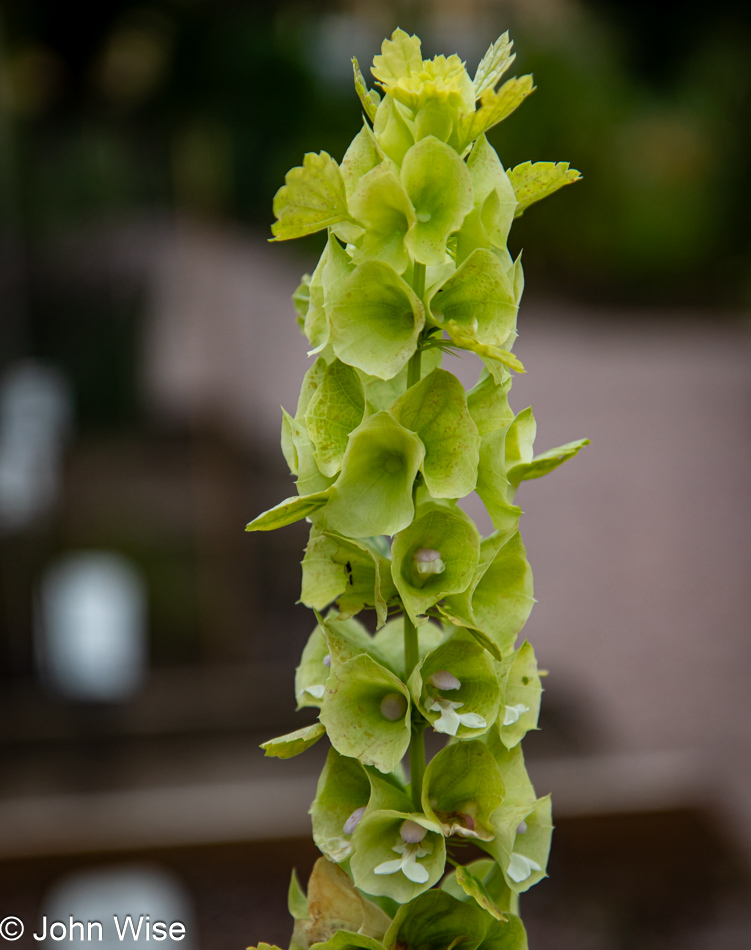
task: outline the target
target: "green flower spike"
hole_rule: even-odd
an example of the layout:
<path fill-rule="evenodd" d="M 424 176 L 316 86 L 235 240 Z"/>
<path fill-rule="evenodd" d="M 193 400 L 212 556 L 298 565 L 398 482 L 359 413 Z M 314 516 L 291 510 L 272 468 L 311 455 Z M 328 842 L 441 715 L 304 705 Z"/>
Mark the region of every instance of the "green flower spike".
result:
<path fill-rule="evenodd" d="M 412 491 L 414 480 L 423 461 L 425 449 L 418 437 L 400 425 L 387 412 L 382 411 L 368 418 L 351 435 L 344 457 L 341 475 L 331 490 L 331 496 L 325 512 L 326 525 L 337 533 L 355 538 L 395 534 L 411 523 L 414 513 Z"/>
<path fill-rule="evenodd" d="M 401 180 L 414 208 L 415 220 L 406 233 L 405 244 L 415 260 L 423 264 L 440 265 L 446 261 L 446 245 L 449 235 L 460 228 L 465 216 L 473 209 L 472 183 L 467 167 L 452 148 L 431 135 L 415 144 L 405 155 L 401 171 Z"/>
<path fill-rule="evenodd" d="M 326 369 L 318 389 L 311 398 L 306 411 L 306 420 L 316 462 L 320 471 L 326 476 L 334 476 L 339 472 L 350 433 L 362 422 L 365 412 L 365 396 L 360 379 L 355 369 L 335 359 Z"/>
<path fill-rule="evenodd" d="M 501 772 L 492 754 L 480 740 L 471 740 L 450 745 L 438 753 L 428 765 L 423 781 L 422 804 L 426 816 L 438 823 L 445 836 L 455 835 L 491 841 L 495 833 L 490 821 L 490 815 L 503 802 L 504 786 Z"/>
<path fill-rule="evenodd" d="M 461 629 L 424 658 L 411 677 L 409 683 L 414 701 L 436 731 L 465 739 L 483 735 L 497 718 L 500 701 L 500 688 L 494 662 L 488 653 L 469 632 Z"/>
<path fill-rule="evenodd" d="M 368 261 L 358 265 L 350 276 L 342 282 L 327 313 L 330 321 L 332 342 L 335 353 L 343 362 L 383 379 L 390 379 L 403 368 L 415 351 L 425 317 L 422 303 L 409 286 L 390 265 L 377 261 Z"/>
<path fill-rule="evenodd" d="M 402 903 L 412 899 L 438 882 L 443 873 L 445 865 L 445 843 L 438 826 L 420 814 L 384 809 L 367 814 L 358 825 L 353 840 L 354 852 L 351 861 L 351 869 L 356 886 L 367 893 L 376 896 L 385 896 Z"/>
<path fill-rule="evenodd" d="M 336 599 L 343 620 L 358 613 L 366 606 L 375 607 L 378 625 L 382 626 L 386 619 L 388 603 L 396 597 L 396 590 L 391 577 L 391 566 L 388 558 L 384 557 L 369 540 L 355 541 L 313 527 L 302 564 L 302 581 L 301 602 L 314 609 L 321 610 Z"/>
<path fill-rule="evenodd" d="M 478 950 L 487 931 L 489 919 L 476 904 L 460 901 L 442 890 L 431 890 L 405 906 L 400 907 L 383 940 L 388 950 Z"/>
<path fill-rule="evenodd" d="M 339 863 L 347 859 L 352 851 L 352 836 L 364 813 L 370 797 L 371 786 L 364 768 L 356 759 L 345 757 L 332 748 L 328 754 L 325 766 L 319 779 L 315 798 L 310 808 L 314 841 L 323 854 L 332 861 Z"/>
<path fill-rule="evenodd" d="M 470 618 L 471 622 L 492 639 L 503 655 L 507 655 L 513 650 L 517 635 L 526 622 L 534 604 L 532 574 L 521 537 L 518 531 L 507 539 L 506 532 L 498 531 L 482 540 L 479 563 L 472 582 L 464 592 L 447 598 L 447 607 L 463 617 Z"/>
<path fill-rule="evenodd" d="M 507 748 L 513 748 L 523 739 L 527 732 L 537 728 L 542 690 L 535 654 L 531 644 L 525 641 L 516 653 L 511 664 L 506 678 L 504 704 L 501 708 L 498 724 L 501 740 Z"/>
<path fill-rule="evenodd" d="M 421 469 L 429 492 L 435 498 L 461 498 L 473 491 L 476 485 L 480 443 L 477 428 L 468 410 L 466 395 L 460 382 L 454 375 L 441 369 L 434 369 L 396 401 L 390 411 L 400 424 L 417 434 L 425 447 L 425 457 Z"/>
<path fill-rule="evenodd" d="M 418 516 L 414 522 L 394 537 L 392 549 L 392 576 L 405 608 L 413 622 L 417 623 L 425 611 L 447 595 L 464 590 L 469 584 L 479 559 L 480 543 L 478 532 L 471 520 L 461 509 L 431 503 L 418 507 Z"/>
<path fill-rule="evenodd" d="M 365 765 L 373 765 L 381 772 L 390 773 L 398 766 L 408 749 L 411 735 L 410 722 L 411 703 L 409 692 L 403 683 L 392 673 L 368 655 L 360 655 L 340 664 L 333 655 L 331 675 L 327 681 L 320 717 L 325 726 L 332 745 L 343 755 L 356 758 Z"/>

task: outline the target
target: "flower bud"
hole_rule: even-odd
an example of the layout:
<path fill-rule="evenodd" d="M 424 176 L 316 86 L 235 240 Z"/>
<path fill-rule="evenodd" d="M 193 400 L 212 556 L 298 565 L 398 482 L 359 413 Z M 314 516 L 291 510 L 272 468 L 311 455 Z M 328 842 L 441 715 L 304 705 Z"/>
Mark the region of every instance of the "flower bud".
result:
<path fill-rule="evenodd" d="M 349 835 L 353 834 L 360 822 L 366 810 L 366 806 L 362 806 L 354 810 L 350 816 L 348 817 L 343 826 L 343 830 L 345 834 Z"/>
<path fill-rule="evenodd" d="M 331 655 L 330 653 L 325 655 L 322 662 L 325 666 L 330 668 L 331 666 Z"/>
<path fill-rule="evenodd" d="M 419 548 L 414 554 L 412 559 L 415 569 L 420 576 L 427 576 L 442 573 L 445 569 L 445 564 L 441 558 L 440 552 L 434 549 L 428 548 Z"/>
<path fill-rule="evenodd" d="M 396 721 L 404 717 L 407 707 L 407 702 L 404 696 L 400 693 L 390 693 L 383 697 L 380 708 L 381 714 L 390 721 Z"/>
<path fill-rule="evenodd" d="M 519 824 L 516 830 L 516 834 L 526 834 L 528 826 L 525 820 L 522 820 Z"/>
<path fill-rule="evenodd" d="M 443 691 L 450 690 L 455 690 L 461 688 L 461 683 L 449 670 L 441 670 L 432 674 L 427 678 L 427 682 L 438 689 Z"/>
<path fill-rule="evenodd" d="M 407 819 L 402 824 L 400 830 L 400 834 L 403 841 L 409 844 L 416 844 L 422 841 L 428 832 L 424 828 L 414 821 Z"/>

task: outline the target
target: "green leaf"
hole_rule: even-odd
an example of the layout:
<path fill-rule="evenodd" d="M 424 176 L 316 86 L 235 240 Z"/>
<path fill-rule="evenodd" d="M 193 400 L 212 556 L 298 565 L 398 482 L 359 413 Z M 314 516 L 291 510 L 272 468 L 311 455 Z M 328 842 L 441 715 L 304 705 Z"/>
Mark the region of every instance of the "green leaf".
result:
<path fill-rule="evenodd" d="M 390 379 L 403 368 L 415 351 L 419 335 L 424 325 L 424 312 L 422 304 L 407 283 L 389 265 L 374 261 L 358 265 L 353 273 L 342 285 L 331 307 L 327 309 L 331 324 L 332 341 L 336 355 L 344 362 L 383 379 Z"/>
<path fill-rule="evenodd" d="M 511 78 L 496 91 L 488 88 L 480 99 L 480 106 L 476 111 L 463 117 L 459 125 L 456 136 L 451 143 L 460 153 L 471 142 L 510 115 L 534 90 L 533 80 L 531 74 L 520 78 Z"/>
<path fill-rule="evenodd" d="M 405 245 L 405 236 L 415 221 L 415 214 L 409 199 L 391 163 L 384 162 L 375 166 L 362 177 L 350 197 L 350 205 L 354 214 L 365 229 L 363 234 L 357 239 L 352 258 L 358 263 L 370 260 L 384 262 L 400 273 L 406 269 L 410 261 Z"/>
<path fill-rule="evenodd" d="M 285 183 L 276 194 L 273 204 L 274 213 L 278 220 L 272 226 L 273 240 L 288 240 L 304 236 L 349 219 L 344 184 L 339 167 L 332 157 L 324 151 L 319 154 L 307 153 L 304 157 L 303 166 L 293 168 L 286 174 Z"/>
<path fill-rule="evenodd" d="M 365 400 L 363 388 L 355 369 L 335 359 L 326 369 L 320 386 L 311 399 L 306 412 L 306 419 L 317 465 L 323 474 L 330 477 L 336 474 L 340 469 L 350 433 L 361 423 L 365 413 Z"/>
<path fill-rule="evenodd" d="M 408 689 L 396 676 L 368 655 L 362 654 L 340 664 L 332 657 L 331 674 L 327 681 L 320 717 L 325 726 L 332 745 L 343 755 L 359 759 L 365 765 L 373 765 L 382 773 L 392 772 L 398 765 L 408 749 L 411 735 L 410 722 L 411 703 Z"/>
<path fill-rule="evenodd" d="M 501 708 L 498 724 L 501 741 L 509 749 L 519 744 L 528 731 L 536 729 L 539 715 L 542 688 L 534 651 L 530 643 L 525 641 L 516 653 L 506 676 L 504 704 Z"/>
<path fill-rule="evenodd" d="M 369 91 L 366 84 L 357 59 L 354 55 L 351 60 L 353 67 L 355 89 L 363 107 L 364 112 L 372 122 L 375 118 L 377 108 L 380 98 L 375 90 Z"/>
<path fill-rule="evenodd" d="M 515 332 L 518 308 L 512 284 L 501 261 L 493 252 L 481 248 L 474 251 L 452 276 L 437 289 L 430 299 L 430 312 L 437 325 L 446 328 L 457 345 L 462 346 L 479 343 L 495 347 L 503 347 Z"/>
<path fill-rule="evenodd" d="M 417 434 L 425 447 L 425 455 L 422 470 L 428 490 L 434 498 L 461 498 L 474 490 L 477 479 L 477 466 L 479 458 L 479 435 L 468 409 L 466 395 L 460 381 L 452 374 L 440 369 L 435 369 L 407 391 L 392 407 L 391 412 L 400 424 Z"/>
<path fill-rule="evenodd" d="M 510 41 L 508 32 L 504 32 L 489 48 L 478 65 L 473 82 L 476 100 L 480 98 L 486 91 L 493 90 L 515 59 L 516 55 L 512 53 L 513 41 Z"/>
<path fill-rule="evenodd" d="M 480 541 L 478 532 L 470 518 L 459 509 L 434 504 L 419 507 L 417 518 L 394 537 L 392 548 L 392 576 L 405 608 L 413 622 L 417 623 L 425 611 L 448 595 L 464 590 L 470 583 L 479 559 Z M 420 555 L 429 552 L 438 556 L 428 561 Z"/>
<path fill-rule="evenodd" d="M 309 920 L 307 898 L 299 882 L 296 871 L 293 869 L 288 890 L 288 909 L 291 916 L 296 920 Z"/>
<path fill-rule="evenodd" d="M 431 890 L 399 909 L 384 938 L 384 944 L 390 950 L 477 950 L 486 932 L 489 923 L 483 912 L 476 904 L 463 902 L 440 890 Z"/>
<path fill-rule="evenodd" d="M 358 826 L 353 838 L 353 851 L 351 869 L 356 886 L 367 893 L 376 896 L 385 896 L 402 903 L 412 900 L 436 883 L 442 875 L 445 867 L 445 842 L 436 825 L 421 814 L 402 812 L 390 809 L 384 809 L 367 813 Z M 425 830 L 425 835 L 413 852 L 411 860 L 400 831 L 407 820 Z M 408 862 L 402 870 L 399 866 L 405 858 Z"/>
<path fill-rule="evenodd" d="M 302 753 L 319 741 L 325 734 L 325 729 L 321 723 L 317 722 L 280 737 L 266 741 L 259 747 L 264 749 L 266 757 L 276 757 L 282 759 L 292 758 Z"/>
<path fill-rule="evenodd" d="M 500 769 L 491 753 L 480 740 L 472 740 L 453 744 L 440 751 L 428 764 L 424 777 L 422 792 L 422 806 L 427 817 L 438 823 L 446 837 L 456 834 L 471 839 L 491 840 L 495 835 L 490 820 L 491 813 L 503 802 L 503 781 Z"/>
<path fill-rule="evenodd" d="M 331 488 L 312 494 L 287 499 L 257 517 L 246 526 L 246 531 L 270 531 L 290 524 L 307 517 L 325 505 L 331 493 Z"/>
<path fill-rule="evenodd" d="M 343 462 L 341 475 L 332 489 L 326 512 L 326 525 L 337 533 L 356 538 L 396 534 L 412 521 L 414 510 L 412 491 L 414 479 L 424 459 L 424 448 L 418 437 L 400 425 L 386 412 L 382 411 L 368 418 L 351 434 Z"/>
<path fill-rule="evenodd" d="M 424 716 L 437 731 L 463 739 L 473 738 L 485 734 L 497 718 L 500 701 L 500 687 L 494 661 L 483 647 L 465 630 L 459 629 L 423 659 L 410 678 L 409 687 L 414 701 Z M 439 673 L 449 673 L 458 680 L 460 686 L 452 688 L 442 687 L 443 677 L 435 677 Z M 450 713 L 454 704 L 460 704 L 453 709 L 455 716 Z"/>
<path fill-rule="evenodd" d="M 508 470 L 508 478 L 513 486 L 522 481 L 542 477 L 577 455 L 581 448 L 591 443 L 589 439 L 581 439 L 546 451 L 535 457 L 532 461 L 516 465 Z"/>
<path fill-rule="evenodd" d="M 367 807 L 372 789 L 368 777 L 362 765 L 355 759 L 342 756 L 331 747 L 317 786 L 316 796 L 310 809 L 315 844 L 329 860 L 340 863 L 352 854 L 352 839 L 358 810 Z M 351 819 L 350 826 L 346 823 Z"/>
<path fill-rule="evenodd" d="M 498 531 L 482 541 L 479 565 L 471 584 L 463 593 L 447 598 L 447 609 L 456 611 L 460 616 L 471 618 L 472 623 L 490 637 L 505 656 L 513 649 L 516 638 L 528 618 L 534 603 L 532 574 L 520 534 L 516 532 L 509 538 L 507 531 Z"/>
<path fill-rule="evenodd" d="M 564 186 L 575 182 L 581 179 L 580 171 L 571 168 L 567 162 L 541 162 L 533 163 L 528 161 L 514 167 L 507 174 L 516 194 L 518 205 L 516 211 L 516 216 L 520 216 L 530 205 L 552 194 Z"/>
<path fill-rule="evenodd" d="M 466 165 L 452 148 L 431 135 L 422 139 L 405 154 L 401 170 L 401 179 L 415 212 L 415 219 L 405 236 L 405 244 L 416 261 L 426 264 L 442 264 L 446 258 L 446 244 L 449 234 L 460 227 L 465 216 L 473 207 L 472 183 Z"/>
<path fill-rule="evenodd" d="M 495 903 L 486 890 L 482 881 L 475 877 L 467 867 L 459 865 L 456 869 L 456 881 L 464 892 L 475 900 L 477 904 L 489 913 L 498 921 L 506 922 L 508 919 L 501 909 Z"/>

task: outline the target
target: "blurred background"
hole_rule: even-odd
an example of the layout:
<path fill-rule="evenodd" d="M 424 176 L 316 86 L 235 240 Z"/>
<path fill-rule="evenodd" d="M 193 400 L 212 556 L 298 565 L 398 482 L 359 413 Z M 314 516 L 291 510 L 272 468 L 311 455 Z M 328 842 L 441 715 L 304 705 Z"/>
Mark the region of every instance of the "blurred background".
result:
<path fill-rule="evenodd" d="M 531 209 L 513 228 L 512 251 L 524 249 L 527 288 L 516 349 L 529 371 L 514 383 L 513 406 L 535 406 L 540 450 L 586 435 L 594 444 L 547 480 L 523 484 L 519 498 L 538 602 L 526 630 L 548 675 L 540 731 L 524 743 L 539 794 L 552 792 L 557 825 L 549 878 L 521 902 L 534 950 L 737 950 L 751 946 L 751 667 L 748 494 L 751 363 L 751 12 L 746 0 L 705 3 L 637 0 L 350 0 L 110 0 L 92 8 L 51 0 L 1 1 L 0 20 L 0 913 L 26 920 L 25 948 L 38 921 L 130 912 L 186 922 L 190 950 L 289 941 L 285 888 L 293 864 L 306 877 L 315 857 L 306 814 L 325 749 L 285 763 L 264 759 L 257 743 L 310 721 L 309 712 L 294 714 L 293 673 L 312 620 L 297 600 L 305 527 L 247 536 L 243 524 L 292 490 L 278 444 L 281 404 L 293 411 L 307 360 L 289 297 L 320 251 L 319 239 L 268 246 L 273 194 L 305 151 L 343 152 L 362 120 L 351 80 L 350 55 L 366 66 L 395 25 L 421 34 L 425 54 L 460 52 L 472 70 L 491 41 L 510 28 L 519 54 L 514 72 L 534 72 L 538 92 L 491 136 L 504 164 L 563 159 L 584 172 L 584 182 Z M 467 358 L 450 366 L 471 386 L 478 372 Z"/>

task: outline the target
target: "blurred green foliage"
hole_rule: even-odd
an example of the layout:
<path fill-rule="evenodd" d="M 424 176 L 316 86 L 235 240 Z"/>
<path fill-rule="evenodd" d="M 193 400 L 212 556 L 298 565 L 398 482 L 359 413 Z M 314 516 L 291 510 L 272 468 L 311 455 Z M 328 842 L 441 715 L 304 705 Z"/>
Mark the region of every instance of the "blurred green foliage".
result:
<path fill-rule="evenodd" d="M 28 239 L 131 211 L 171 209 L 214 219 L 233 219 L 265 229 L 271 220 L 271 200 L 288 167 L 299 164 L 304 151 L 326 148 L 339 158 L 361 119 L 351 83 L 312 72 L 312 51 L 338 16 L 340 57 L 347 58 L 347 31 L 359 56 L 363 31 L 375 41 L 397 25 L 425 33 L 434 4 L 381 4 L 379 24 L 365 22 L 350 4 L 216 0 L 113 0 L 93 11 L 48 0 L 0 3 L 0 213 L 8 228 Z M 490 3 L 468 28 L 490 39 L 508 27 L 516 40 L 518 73 L 532 71 L 545 96 L 535 96 L 491 138 L 507 166 L 524 159 L 569 161 L 583 172 L 586 181 L 524 216 L 515 230 L 516 249 L 523 246 L 531 287 L 622 303 L 737 306 L 751 301 L 748 177 L 751 169 L 751 15 L 746 4 L 723 0 L 711 6 L 596 0 L 580 5 Z"/>

